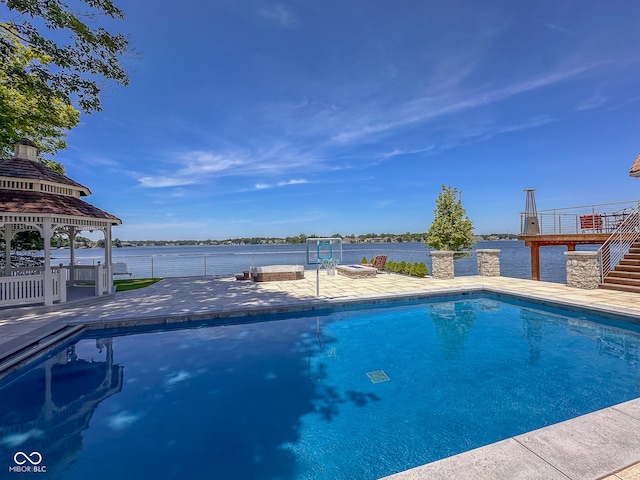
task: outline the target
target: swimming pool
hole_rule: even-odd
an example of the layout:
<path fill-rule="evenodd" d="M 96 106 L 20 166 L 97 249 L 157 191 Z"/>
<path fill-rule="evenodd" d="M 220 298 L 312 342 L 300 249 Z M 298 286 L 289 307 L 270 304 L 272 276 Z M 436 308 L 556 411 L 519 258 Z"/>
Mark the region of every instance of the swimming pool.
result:
<path fill-rule="evenodd" d="M 622 328 L 617 322 L 489 296 L 466 297 L 254 318 L 248 323 L 152 332 L 114 331 L 88 335 L 0 385 L 0 469 L 15 465 L 16 453 L 40 453 L 48 478 L 125 477 L 169 479 L 177 478 L 292 479 L 378 478 L 640 396 L 637 327 Z"/>

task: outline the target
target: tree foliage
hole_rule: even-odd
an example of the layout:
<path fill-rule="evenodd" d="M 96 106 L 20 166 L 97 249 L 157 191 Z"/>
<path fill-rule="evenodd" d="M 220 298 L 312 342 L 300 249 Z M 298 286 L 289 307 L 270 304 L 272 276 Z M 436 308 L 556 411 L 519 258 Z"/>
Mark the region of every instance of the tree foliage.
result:
<path fill-rule="evenodd" d="M 11 156 L 13 144 L 21 138 L 27 137 L 34 142 L 41 157 L 47 154 L 54 154 L 58 151 L 66 148 L 65 140 L 67 131 L 78 125 L 80 112 L 65 102 L 64 97 L 41 93 L 47 89 L 42 84 L 42 79 L 34 74 L 12 76 L 10 72 L 15 70 L 28 72 L 33 65 L 47 65 L 51 59 L 32 48 L 22 44 L 6 30 L 0 29 L 0 38 L 5 41 L 12 42 L 11 55 L 4 58 L 3 67 L 0 71 L 0 151 L 1 157 Z M 49 166 L 58 170 L 62 169 L 55 162 L 47 161 Z"/>
<path fill-rule="evenodd" d="M 75 101 L 81 110 L 87 113 L 101 110 L 99 94 L 101 90 L 100 81 L 109 80 L 122 85 L 128 85 L 129 79 L 119 60 L 130 51 L 130 42 L 124 35 L 111 33 L 97 23 L 98 18 L 124 19 L 124 13 L 109 0 L 77 0 L 76 4 L 87 9 L 86 11 L 72 11 L 69 6 L 59 0 L 0 0 L 9 10 L 10 19 L 0 19 L 0 27 L 6 34 L 0 40 L 0 61 L 4 66 L 15 54 L 15 42 L 9 37 L 14 36 L 19 42 L 33 49 L 48 58 L 48 62 L 32 63 L 26 68 L 6 68 L 9 81 L 20 84 L 29 83 L 29 77 L 36 76 L 40 81 L 33 84 L 40 96 L 62 101 L 69 106 Z M 47 37 L 42 30 L 47 31 L 52 38 Z M 60 40 L 66 37 L 68 41 Z"/>
<path fill-rule="evenodd" d="M 459 194 L 457 189 L 443 185 L 436 201 L 436 206 L 434 219 L 427 233 L 425 244 L 430 247 L 437 250 L 449 250 L 457 253 L 453 257 L 457 259 L 470 255 L 464 251 L 471 248 L 475 242 L 473 231 L 473 225 L 471 221 L 468 217 L 462 203 L 461 193 Z"/>

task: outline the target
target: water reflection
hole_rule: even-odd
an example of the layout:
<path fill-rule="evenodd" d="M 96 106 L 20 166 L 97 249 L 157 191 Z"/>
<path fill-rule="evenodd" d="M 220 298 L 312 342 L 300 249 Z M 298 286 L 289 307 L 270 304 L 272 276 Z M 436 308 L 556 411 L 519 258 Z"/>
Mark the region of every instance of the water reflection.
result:
<path fill-rule="evenodd" d="M 429 311 L 444 358 L 448 360 L 453 360 L 461 357 L 468 337 L 476 322 L 476 313 L 471 302 L 444 302 L 429 305 Z"/>
<path fill-rule="evenodd" d="M 548 321 L 547 317 L 539 313 L 523 308 L 520 310 L 520 317 L 523 324 L 523 334 L 529 346 L 529 363 L 532 365 L 536 365 L 540 362 L 542 347 L 543 334 L 544 326 Z"/>
<path fill-rule="evenodd" d="M 86 429 L 99 403 L 122 390 L 124 368 L 113 361 L 112 338 L 96 339 L 96 348 L 103 361 L 87 360 L 79 357 L 74 344 L 54 355 L 10 383 L 0 390 L 0 461 L 3 469 L 13 464 L 13 456 L 17 451 L 40 452 L 49 469 L 63 467 L 64 463 L 71 461 L 73 455 L 82 449 L 82 431 Z"/>

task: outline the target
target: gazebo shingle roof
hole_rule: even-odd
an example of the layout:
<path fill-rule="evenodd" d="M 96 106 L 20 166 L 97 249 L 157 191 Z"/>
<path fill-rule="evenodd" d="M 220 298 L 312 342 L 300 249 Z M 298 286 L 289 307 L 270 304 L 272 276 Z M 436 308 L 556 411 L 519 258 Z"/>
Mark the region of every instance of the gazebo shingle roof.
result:
<path fill-rule="evenodd" d="M 49 168 L 41 163 L 27 160 L 20 158 L 12 158 L 10 159 L 4 159 L 0 160 L 0 176 L 17 178 L 21 178 L 37 180 L 42 180 L 54 183 L 72 186 L 80 190 L 82 196 L 86 196 L 91 194 L 89 188 Z"/>
<path fill-rule="evenodd" d="M 635 160 L 630 170 L 629 175 L 633 177 L 640 177 L 640 153 L 637 158 Z"/>
<path fill-rule="evenodd" d="M 52 215 L 62 215 L 74 217 L 89 217 L 99 219 L 111 220 L 118 223 L 122 223 L 120 219 L 76 197 L 62 196 L 49 193 L 37 192 L 30 192 L 11 190 L 0 190 L 0 205 L 2 205 L 2 210 L 14 213 L 22 213 Z"/>

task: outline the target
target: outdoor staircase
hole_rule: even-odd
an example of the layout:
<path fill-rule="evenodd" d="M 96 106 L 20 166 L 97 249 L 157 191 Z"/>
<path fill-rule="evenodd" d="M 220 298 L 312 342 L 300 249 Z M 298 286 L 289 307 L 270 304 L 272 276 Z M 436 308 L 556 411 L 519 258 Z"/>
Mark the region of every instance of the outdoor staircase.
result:
<path fill-rule="evenodd" d="M 640 239 L 636 239 L 631 245 L 628 252 L 623 257 L 617 266 L 606 275 L 603 281 L 599 286 L 599 288 L 629 292 L 640 293 Z"/>

